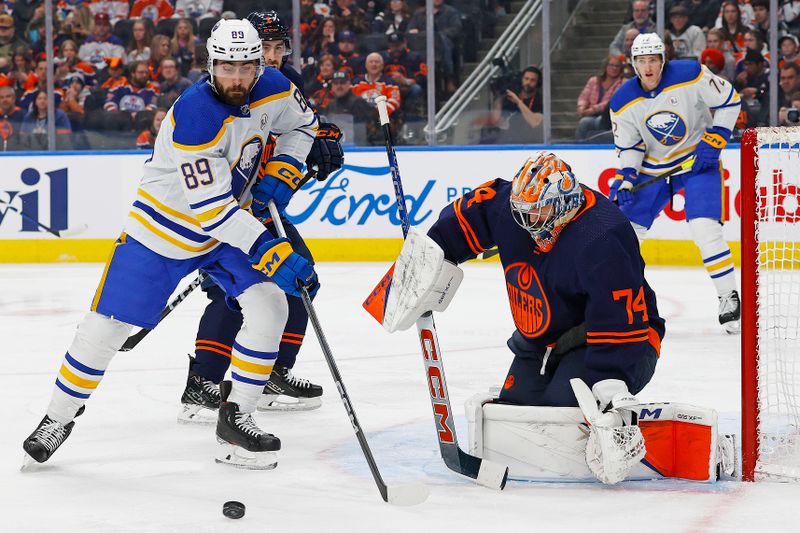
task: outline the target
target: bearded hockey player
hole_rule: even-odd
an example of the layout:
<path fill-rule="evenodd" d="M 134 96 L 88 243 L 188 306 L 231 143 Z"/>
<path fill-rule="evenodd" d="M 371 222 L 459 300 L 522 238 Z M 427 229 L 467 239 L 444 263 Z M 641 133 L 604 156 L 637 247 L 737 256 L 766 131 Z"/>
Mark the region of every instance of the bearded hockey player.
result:
<path fill-rule="evenodd" d="M 233 343 L 243 321 L 243 314 L 227 305 L 224 290 L 210 279 L 206 279 L 201 287 L 210 300 L 199 323 L 195 345 L 195 357 L 190 359 L 189 375 L 182 395 L 178 419 L 180 423 L 206 424 L 215 422 L 220 401 L 219 385 L 230 366 Z M 287 294 L 289 313 L 285 329 L 281 337 L 278 358 L 257 406 L 258 410 L 309 410 L 321 406 L 322 387 L 293 374 L 292 370 L 305 337 L 308 315 L 300 298 Z M 256 29 L 261 40 L 266 69 L 277 69 L 303 92 L 303 78 L 285 61 L 291 52 L 289 30 L 275 11 L 249 13 L 247 19 Z M 334 124 L 324 123 L 319 128 L 306 162 L 309 169 L 314 169 L 318 180 L 322 181 L 343 165 L 343 152 L 340 142 L 342 134 Z M 313 265 L 313 258 L 301 235 L 292 223 L 284 219 L 283 224 L 294 250 Z M 262 178 L 275 146 L 276 138 L 270 135 L 258 169 L 258 180 Z M 270 222 L 267 227 L 274 232 Z"/>
<path fill-rule="evenodd" d="M 637 35 L 632 46 L 632 58 L 637 77 L 630 79 L 615 93 L 610 102 L 611 121 L 620 166 L 610 191 L 610 199 L 617 202 L 620 208 L 631 221 L 641 242 L 655 218 L 671 200 L 673 194 L 683 190 L 685 198 L 685 214 L 693 239 L 700 250 L 704 265 L 718 293 L 718 317 L 720 323 L 729 334 L 739 332 L 740 304 L 731 250 L 723 237 L 722 224 L 724 220 L 720 153 L 729 140 L 741 106 L 740 97 L 729 82 L 715 75 L 695 60 L 666 61 L 664 44 L 655 33 Z M 666 172 L 689 160 L 694 157 L 693 167 L 687 172 L 645 187 L 635 192 L 630 191 L 637 183 Z"/>
<path fill-rule="evenodd" d="M 295 252 L 287 239 L 277 238 L 255 217 L 240 206 L 251 203 L 247 169 L 257 165 L 270 131 L 279 134 L 274 153 L 266 165 L 265 176 L 253 192 L 253 212 L 263 217 L 268 199 L 288 200 L 301 179 L 300 170 L 315 138 L 316 119 L 297 89 L 275 69 L 263 70 L 261 41 L 256 30 L 245 20 L 218 21 L 207 42 L 209 75 L 188 89 L 169 110 L 158 136 L 152 157 L 145 163 L 143 177 L 124 230 L 115 245 L 91 305 L 62 361 L 48 411 L 34 432 L 23 442 L 24 451 L 37 462 L 46 462 L 71 433 L 75 419 L 104 376 L 109 363 L 134 327 L 155 328 L 162 308 L 180 280 L 197 269 L 204 269 L 240 308 L 245 320 L 232 345 L 232 390 L 220 408 L 215 432 L 220 446 L 216 461 L 248 468 L 265 469 L 274 467 L 281 440 L 257 427 L 251 415 L 273 368 L 288 312 L 285 293 L 298 295 L 298 283 L 315 290 L 318 283 L 312 264 Z"/>

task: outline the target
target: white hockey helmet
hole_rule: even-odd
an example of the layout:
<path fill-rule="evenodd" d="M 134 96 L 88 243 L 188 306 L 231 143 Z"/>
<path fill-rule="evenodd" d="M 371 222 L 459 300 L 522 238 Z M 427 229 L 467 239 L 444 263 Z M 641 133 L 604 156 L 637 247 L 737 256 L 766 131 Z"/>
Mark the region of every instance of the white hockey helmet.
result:
<path fill-rule="evenodd" d="M 662 71 L 666 58 L 664 41 L 655 33 L 645 33 L 637 35 L 631 47 L 631 59 L 634 70 L 638 77 L 639 73 L 636 69 L 635 57 L 646 55 L 659 55 L 662 60 Z"/>
<path fill-rule="evenodd" d="M 214 62 L 218 60 L 234 62 L 245 61 L 258 61 L 259 68 L 256 79 L 261 75 L 263 69 L 262 45 L 258 32 L 248 20 L 231 19 L 218 21 L 214 26 L 206 44 L 208 55 L 208 70 L 212 86 L 214 86 Z"/>

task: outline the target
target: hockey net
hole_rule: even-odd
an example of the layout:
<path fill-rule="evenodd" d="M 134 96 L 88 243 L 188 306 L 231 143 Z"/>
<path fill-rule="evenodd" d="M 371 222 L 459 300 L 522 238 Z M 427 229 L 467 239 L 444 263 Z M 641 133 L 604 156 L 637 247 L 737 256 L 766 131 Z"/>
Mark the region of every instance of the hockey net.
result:
<path fill-rule="evenodd" d="M 742 325 L 742 474 L 744 480 L 800 481 L 800 127 L 786 128 L 762 128 L 747 130 L 742 140 L 741 157 Z"/>

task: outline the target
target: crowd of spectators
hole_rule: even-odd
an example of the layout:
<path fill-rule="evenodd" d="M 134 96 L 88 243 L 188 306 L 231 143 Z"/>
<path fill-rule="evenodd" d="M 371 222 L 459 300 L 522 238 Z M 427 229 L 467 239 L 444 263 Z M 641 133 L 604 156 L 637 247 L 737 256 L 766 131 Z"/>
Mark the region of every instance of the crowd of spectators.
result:
<path fill-rule="evenodd" d="M 787 112 L 800 102 L 800 0 L 778 0 L 778 50 L 769 50 L 770 0 L 666 0 L 665 41 L 668 59 L 687 59 L 699 61 L 719 76 L 731 82 L 742 96 L 742 108 L 736 129 L 769 125 L 770 115 L 769 103 L 770 97 L 769 76 L 771 53 L 778 54 L 779 81 L 778 104 L 780 126 L 797 125 L 797 114 Z M 655 31 L 655 0 L 633 0 L 630 5 L 628 15 L 629 21 L 624 23 L 609 46 L 609 58 L 605 60 L 600 74 L 589 79 L 577 102 L 578 126 L 575 139 L 582 141 L 603 142 L 609 140 L 608 100 L 620 84 L 607 81 L 613 73 L 607 68 L 618 61 L 622 65 L 620 75 L 623 80 L 633 76 L 630 54 L 631 45 L 637 34 Z"/>
<path fill-rule="evenodd" d="M 205 42 L 215 23 L 222 18 L 240 18 L 255 10 L 276 9 L 287 23 L 291 23 L 291 1 L 281 0 L 267 6 L 256 0 L 54 0 L 54 95 L 58 148 L 117 148 L 150 146 L 164 113 L 188 86 L 203 77 L 207 60 Z M 382 94 L 388 97 L 395 124 L 417 125 L 420 131 L 424 121 L 428 72 L 423 56 L 426 42 L 424 0 L 301 0 L 301 66 L 307 97 L 320 113 L 338 115 L 358 131 L 349 142 L 378 143 L 382 137 L 374 125 L 374 99 Z M 47 113 L 47 74 L 44 1 L 40 0 L 5 0 L 0 3 L 0 127 L 6 137 L 8 149 L 46 149 Z M 434 35 L 437 60 L 437 101 L 444 101 L 459 85 L 463 61 L 475 59 L 475 44 L 483 34 L 492 34 L 494 15 L 509 6 L 505 0 L 434 0 Z M 411 135 L 401 135 L 401 140 L 414 141 Z"/>

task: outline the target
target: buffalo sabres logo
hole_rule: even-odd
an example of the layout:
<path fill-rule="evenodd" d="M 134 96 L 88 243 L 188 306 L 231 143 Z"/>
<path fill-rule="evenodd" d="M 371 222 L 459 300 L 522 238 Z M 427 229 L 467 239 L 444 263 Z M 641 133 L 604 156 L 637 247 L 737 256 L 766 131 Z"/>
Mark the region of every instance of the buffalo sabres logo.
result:
<path fill-rule="evenodd" d="M 251 175 L 256 171 L 261 158 L 262 146 L 261 137 L 255 136 L 247 141 L 242 147 L 239 158 L 231 169 L 233 195 L 238 198 Z"/>
<path fill-rule="evenodd" d="M 685 138 L 687 131 L 686 123 L 682 118 L 675 113 L 670 111 L 659 111 L 649 116 L 645 122 L 647 128 L 653 137 L 660 143 L 665 146 L 672 146 L 678 144 Z"/>
<path fill-rule="evenodd" d="M 513 318 L 517 329 L 525 336 L 531 338 L 538 337 L 548 328 L 550 321 L 550 313 L 549 304 L 537 274 L 532 266 L 526 263 L 519 262 L 509 265 L 505 270 L 506 285 Z"/>

